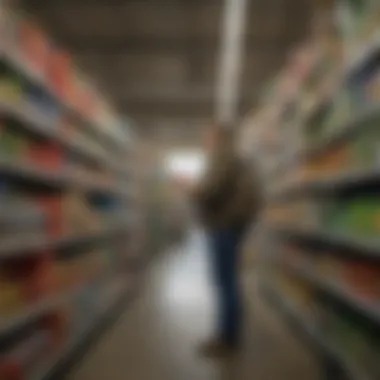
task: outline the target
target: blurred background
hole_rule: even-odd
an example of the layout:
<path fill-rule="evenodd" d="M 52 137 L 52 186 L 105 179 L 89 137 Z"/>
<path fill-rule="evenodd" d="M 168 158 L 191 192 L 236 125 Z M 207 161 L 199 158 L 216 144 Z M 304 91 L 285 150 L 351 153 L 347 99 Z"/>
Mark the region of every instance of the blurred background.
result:
<path fill-rule="evenodd" d="M 380 1 L 369 0 L 1 0 L 0 11 L 0 380 L 71 380 L 136 379 L 311 380 L 315 379 L 380 380 L 380 106 Z M 211 332 L 215 313 L 213 290 L 208 281 L 207 247 L 188 194 L 203 176 L 208 158 L 201 141 L 205 128 L 215 122 L 227 122 L 235 128 L 238 154 L 257 169 L 266 204 L 256 225 L 244 243 L 241 271 L 246 306 L 244 348 L 234 360 L 213 362 L 197 357 L 193 347 Z"/>

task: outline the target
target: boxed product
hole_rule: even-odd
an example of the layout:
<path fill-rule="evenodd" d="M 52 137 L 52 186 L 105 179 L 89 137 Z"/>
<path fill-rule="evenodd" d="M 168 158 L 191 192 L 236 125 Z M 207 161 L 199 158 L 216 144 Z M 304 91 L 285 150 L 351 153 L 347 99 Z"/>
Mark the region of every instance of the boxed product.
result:
<path fill-rule="evenodd" d="M 0 272 L 0 321 L 3 321 L 14 315 L 17 311 L 21 309 L 24 304 L 22 285 L 20 281 L 7 275 L 3 272 Z"/>
<path fill-rule="evenodd" d="M 62 148 L 58 145 L 54 143 L 43 141 L 34 140 L 30 140 L 30 141 L 26 150 L 26 160 L 37 167 L 44 168 L 54 171 L 54 169 L 58 171 L 62 169 L 64 162 L 64 154 Z"/>
<path fill-rule="evenodd" d="M 362 260 L 347 259 L 343 261 L 342 266 L 343 281 L 349 292 L 355 294 L 361 298 L 373 300 L 375 305 L 380 299 L 380 265 Z"/>
<path fill-rule="evenodd" d="M 7 319 L 6 317 L 14 316 L 36 302 L 47 297 L 56 291 L 56 280 L 54 277 L 52 262 L 48 255 L 40 255 L 14 259 L 10 260 L 2 264 L 2 270 L 0 274 L 0 318 Z"/>
<path fill-rule="evenodd" d="M 23 97 L 23 91 L 25 84 L 21 77 L 19 73 L 11 70 L 2 62 L 0 64 L 0 100 L 3 102 L 17 105 L 21 104 Z"/>
<path fill-rule="evenodd" d="M 33 70 L 44 76 L 46 71 L 47 64 L 49 56 L 49 42 L 46 36 L 38 26 L 29 19 L 24 18 L 23 20 L 20 20 L 18 27 L 18 44 L 22 57 L 25 58 Z"/>
<path fill-rule="evenodd" d="M 345 145 L 340 145 L 342 146 L 335 147 L 326 152 L 321 156 L 311 159 L 304 163 L 300 170 L 301 170 L 304 179 L 311 179 L 330 175 L 334 173 L 339 173 L 350 167 L 350 157 L 348 147 Z"/>
<path fill-rule="evenodd" d="M 371 237 L 377 237 L 380 230 L 380 198 L 376 196 L 366 195 L 360 195 L 343 200 L 337 200 L 330 204 L 330 208 L 326 211 L 324 219 L 324 224 L 327 228 L 346 233 L 353 233 L 354 236 Z"/>
<path fill-rule="evenodd" d="M 51 258 L 52 254 L 45 253 L 38 256 L 31 265 L 23 262 L 17 265 L 29 265 L 22 277 L 22 281 L 24 288 L 24 295 L 27 302 L 28 303 L 32 302 L 38 299 L 45 298 L 48 296 L 57 292 L 57 280 L 54 274 L 54 266 L 53 261 Z"/>
<path fill-rule="evenodd" d="M 20 160 L 24 157 L 27 147 L 29 143 L 29 140 L 20 130 L 13 126 L 13 124 L 9 122 L 2 121 L 2 129 L 0 141 L 0 151 L 1 157 L 12 158 L 16 160 Z"/>
<path fill-rule="evenodd" d="M 53 89 L 64 102 L 67 102 L 70 94 L 71 78 L 71 71 L 72 63 L 70 55 L 66 52 L 60 49 L 55 47 L 51 51 L 48 68 L 47 75 L 48 73 L 48 81 Z"/>

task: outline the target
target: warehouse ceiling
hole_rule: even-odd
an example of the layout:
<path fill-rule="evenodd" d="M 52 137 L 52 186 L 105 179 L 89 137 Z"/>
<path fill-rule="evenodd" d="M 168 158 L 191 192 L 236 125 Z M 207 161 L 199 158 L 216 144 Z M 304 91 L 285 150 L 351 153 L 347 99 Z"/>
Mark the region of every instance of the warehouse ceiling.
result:
<path fill-rule="evenodd" d="M 200 128 L 213 117 L 215 106 L 215 90 L 221 41 L 221 31 L 224 0 L 24 0 L 22 5 L 39 18 L 52 35 L 72 52 L 83 69 L 95 78 L 100 87 L 108 93 L 120 111 L 134 119 L 140 131 L 158 138 L 192 141 L 198 137 Z M 310 0 L 248 0 L 247 27 L 245 33 L 242 81 L 239 99 L 239 113 L 243 114 L 253 107 L 263 86 L 283 64 L 288 50 L 304 37 L 308 29 L 312 9 Z"/>

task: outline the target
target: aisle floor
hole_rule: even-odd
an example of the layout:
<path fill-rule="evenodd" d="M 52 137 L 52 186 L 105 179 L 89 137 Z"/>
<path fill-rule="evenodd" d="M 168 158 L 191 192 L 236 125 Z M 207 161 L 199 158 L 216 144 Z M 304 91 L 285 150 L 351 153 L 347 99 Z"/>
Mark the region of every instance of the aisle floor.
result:
<path fill-rule="evenodd" d="M 216 361 L 207 360 L 197 355 L 196 347 L 205 338 L 211 335 L 214 317 L 213 296 L 213 289 L 208 278 L 207 260 L 202 237 L 199 233 L 194 232 L 183 246 L 157 259 L 150 268 L 138 297 L 120 318 L 117 323 L 106 332 L 90 350 L 79 365 L 67 376 L 67 380 L 194 380 L 312 380 L 317 379 L 317 367 L 311 355 L 288 330 L 272 310 L 267 308 L 258 295 L 255 277 L 251 270 L 243 276 L 247 304 L 246 327 L 244 347 L 234 360 Z"/>

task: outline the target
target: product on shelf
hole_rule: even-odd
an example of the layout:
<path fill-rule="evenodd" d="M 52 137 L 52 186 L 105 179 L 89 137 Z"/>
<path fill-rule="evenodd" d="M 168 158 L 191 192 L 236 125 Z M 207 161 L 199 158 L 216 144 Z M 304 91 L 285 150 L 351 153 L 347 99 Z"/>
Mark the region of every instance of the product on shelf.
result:
<path fill-rule="evenodd" d="M 46 233 L 48 236 L 57 237 L 62 236 L 65 231 L 65 225 L 64 221 L 63 212 L 64 208 L 62 198 L 60 195 L 50 194 L 40 195 L 35 198 L 36 203 L 43 209 L 46 216 Z"/>
<path fill-rule="evenodd" d="M 56 291 L 56 280 L 53 274 L 52 261 L 46 256 L 40 257 L 31 257 L 27 259 L 14 259 L 2 264 L 0 275 L 0 281 L 1 285 L 0 292 L 0 319 L 4 321 L 13 317 L 26 312 L 30 306 L 41 300 L 46 299 Z"/>
<path fill-rule="evenodd" d="M 47 73 L 48 81 L 54 91 L 59 97 L 62 101 L 68 104 L 72 83 L 71 71 L 72 67 L 71 59 L 69 54 L 60 49 L 56 47 L 52 47 L 49 59 L 49 63 Z"/>
<path fill-rule="evenodd" d="M 306 180 L 309 179 L 318 178 L 318 176 L 325 176 L 330 174 L 342 172 L 348 167 L 350 163 L 349 158 L 349 152 L 346 146 L 342 146 L 340 147 L 335 147 L 330 150 L 326 152 L 322 156 L 310 159 L 302 166 L 300 170 L 304 179 Z"/>
<path fill-rule="evenodd" d="M 0 353 L 0 378 L 3 380 L 27 380 L 32 372 L 38 368 L 38 364 L 40 364 L 50 356 L 50 346 L 51 338 L 48 330 L 40 330 L 33 333 L 33 335 L 28 337 L 16 345 L 6 353 L 2 355 Z"/>
<path fill-rule="evenodd" d="M 30 142 L 20 130 L 14 126 L 14 124 L 8 121 L 2 120 L 2 130 L 0 140 L 0 157 L 7 158 L 21 159 L 24 157 L 25 153 L 27 147 Z"/>
<path fill-rule="evenodd" d="M 25 294 L 25 298 L 28 304 L 39 299 L 46 298 L 51 295 L 57 293 L 57 280 L 54 275 L 53 268 L 53 261 L 47 252 L 46 254 L 38 256 L 32 264 L 29 264 L 32 266 L 30 270 L 25 272 L 23 276 L 23 281 Z M 19 266 L 26 265 L 25 260 L 23 260 L 23 263 L 18 263 Z"/>
<path fill-rule="evenodd" d="M 45 168 L 49 170 L 61 171 L 64 163 L 64 156 L 61 148 L 56 144 L 52 143 L 48 143 L 44 141 L 31 141 L 28 145 L 26 152 L 26 161 L 33 165 L 37 167 Z"/>
<path fill-rule="evenodd" d="M 380 264 L 372 263 L 362 260 L 346 259 L 343 263 L 343 270 L 342 270 L 344 286 L 349 292 L 358 296 L 359 298 L 364 299 L 372 300 L 375 306 L 380 300 Z"/>
<path fill-rule="evenodd" d="M 11 70 L 2 62 L 0 62 L 0 101 L 6 104 L 16 105 L 20 105 L 23 98 L 23 89 L 25 85 L 24 81 L 22 79 L 20 74 L 16 72 Z"/>
<path fill-rule="evenodd" d="M 358 195 L 345 200 L 336 200 L 330 211 L 326 213 L 324 220 L 325 226 L 335 231 L 349 234 L 353 234 L 357 237 L 376 237 L 380 230 L 379 216 L 380 214 L 380 198 L 376 196 L 366 195 Z"/>
<path fill-rule="evenodd" d="M 250 114 L 244 125 L 244 136 L 251 137 L 251 150 L 259 153 L 256 160 L 263 172 L 263 183 L 267 191 L 281 196 L 270 198 L 264 213 L 266 233 L 271 234 L 282 228 L 273 243 L 273 251 L 267 254 L 265 281 L 274 284 L 299 320 L 299 324 L 310 328 L 317 347 L 323 342 L 322 349 L 327 356 L 343 368 L 344 378 L 380 379 L 380 325 L 377 317 L 380 298 L 380 268 L 376 258 L 369 259 L 379 242 L 380 222 L 380 198 L 378 194 L 378 171 L 380 163 L 380 142 L 378 108 L 380 96 L 380 58 L 379 42 L 380 2 L 375 0 L 346 0 L 333 7 L 325 24 L 318 24 L 310 40 L 289 61 L 263 98 L 255 118 Z M 284 236 L 288 226 L 293 230 L 298 229 L 301 233 Z M 309 228 L 311 233 L 302 233 Z"/>
<path fill-rule="evenodd" d="M 49 43 L 45 35 L 36 24 L 27 19 L 24 19 L 19 21 L 18 30 L 18 44 L 21 55 L 27 62 L 33 70 L 43 76 L 45 75 L 46 68 L 49 55 Z"/>
<path fill-rule="evenodd" d="M 0 320 L 4 320 L 11 316 L 21 308 L 23 304 L 22 288 L 22 284 L 18 281 L 12 278 L 8 275 L 2 271 L 0 274 Z"/>
<path fill-rule="evenodd" d="M 55 365 L 56 359 L 71 352 L 66 352 L 72 342 L 78 342 L 94 325 L 101 313 L 106 312 L 117 300 L 116 287 L 110 287 L 110 283 L 129 271 L 123 263 L 126 247 L 126 235 L 98 239 L 118 222 L 122 228 L 131 212 L 131 202 L 125 202 L 114 188 L 118 189 L 133 182 L 126 172 L 125 163 L 133 166 L 134 158 L 120 145 L 129 140 L 126 129 L 110 105 L 95 91 L 90 82 L 75 67 L 70 54 L 54 44 L 29 17 L 23 17 L 2 4 L 0 8 L 0 41 L 3 48 L 0 66 L 0 102 L 4 109 L 0 124 L 0 248 L 1 252 L 0 273 L 0 324 L 3 332 L 10 333 L 12 339 L 2 341 L 0 347 L 0 380 L 27 380 L 39 378 L 47 364 Z M 120 165 L 120 170 L 113 167 L 113 163 Z M 125 281 L 120 286 L 125 289 Z"/>
<path fill-rule="evenodd" d="M 69 192 L 64 196 L 62 200 L 64 227 L 66 233 L 71 234 L 77 234 L 96 231 L 101 229 L 102 223 L 100 219 L 92 209 L 89 206 L 88 202 L 83 195 L 78 192 Z"/>

